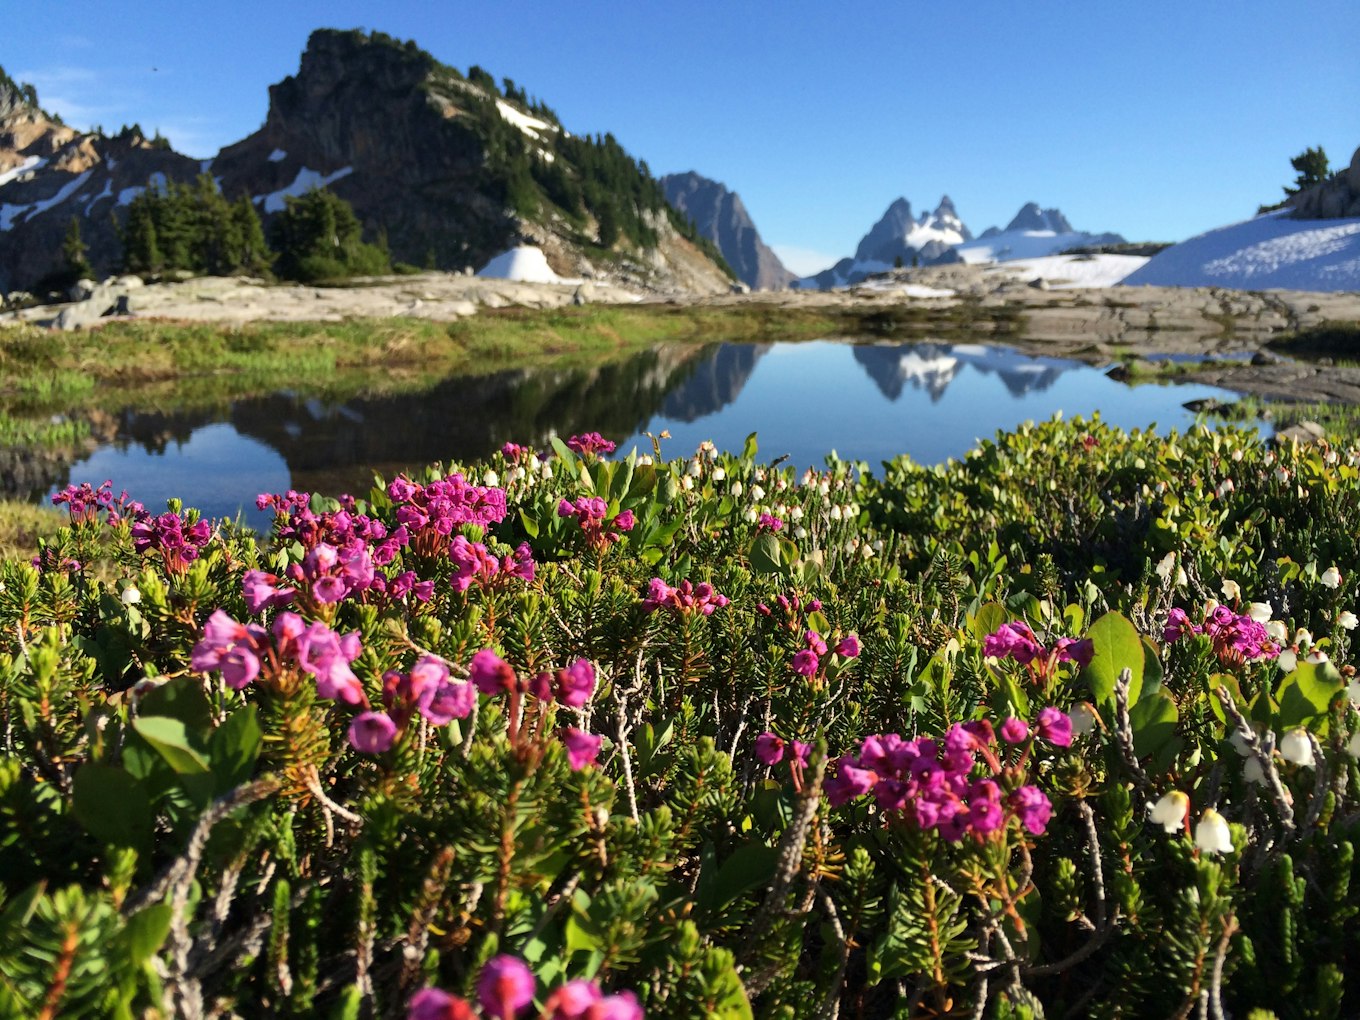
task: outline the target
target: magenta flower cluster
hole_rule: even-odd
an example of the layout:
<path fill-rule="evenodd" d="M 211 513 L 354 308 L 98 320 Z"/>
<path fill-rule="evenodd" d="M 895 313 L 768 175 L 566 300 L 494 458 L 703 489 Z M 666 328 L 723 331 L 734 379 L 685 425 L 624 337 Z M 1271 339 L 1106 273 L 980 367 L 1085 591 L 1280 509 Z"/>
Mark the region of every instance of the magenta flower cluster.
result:
<path fill-rule="evenodd" d="M 477 690 L 488 697 L 508 695 L 513 699 L 528 693 L 547 706 L 558 702 L 567 708 L 578 709 L 586 705 L 596 686 L 596 676 L 593 666 L 586 659 L 578 659 L 571 665 L 551 673 L 544 671 L 527 680 L 521 678 L 511 666 L 490 649 L 483 649 L 474 655 L 469 665 L 469 679 Z M 595 763 L 602 745 L 602 737 L 573 727 L 564 727 L 560 733 L 572 770 L 579 770 Z"/>
<path fill-rule="evenodd" d="M 1163 633 L 1164 641 L 1174 642 L 1189 634 L 1202 634 L 1208 637 L 1219 660 L 1228 665 L 1273 658 L 1279 656 L 1280 648 L 1270 639 L 1265 625 L 1245 614 L 1240 614 L 1223 605 L 1217 605 L 1208 612 L 1200 625 L 1194 624 L 1186 612 L 1178 608 L 1171 609 Z"/>
<path fill-rule="evenodd" d="M 87 482 L 80 485 L 69 484 L 66 488 L 51 497 L 54 506 L 66 505 L 73 523 L 94 522 L 101 511 L 106 514 L 105 522 L 111 526 L 117 526 L 125 518 L 139 519 L 147 514 L 142 503 L 130 499 L 125 489 L 117 498 L 112 495 L 112 480 L 106 480 L 96 489 Z"/>
<path fill-rule="evenodd" d="M 784 526 L 783 520 L 767 512 L 764 512 L 759 515 L 757 522 L 757 532 L 767 532 L 776 533 L 782 530 Z"/>
<path fill-rule="evenodd" d="M 511 553 L 503 557 L 497 557 L 482 543 L 468 541 L 463 535 L 456 535 L 449 546 L 448 555 L 454 567 L 451 585 L 459 593 L 465 593 L 474 583 L 489 589 L 513 578 L 532 583 L 535 577 L 536 565 L 529 545 L 523 542 Z"/>
<path fill-rule="evenodd" d="M 718 608 L 728 605 L 730 600 L 704 581 L 695 586 L 688 580 L 683 580 L 678 587 L 671 587 L 660 578 L 653 577 L 649 585 L 648 595 L 642 602 L 643 613 L 650 614 L 663 607 L 679 615 L 699 614 L 709 616 Z"/>
<path fill-rule="evenodd" d="M 219 672 L 229 688 L 240 690 L 264 674 L 271 677 L 292 663 L 316 679 L 318 695 L 323 698 L 366 707 L 368 702 L 360 682 L 349 666 L 362 651 L 358 632 L 337 635 L 321 621 L 308 625 L 295 613 L 284 611 L 277 616 L 270 631 L 257 624 L 240 624 L 219 608 L 209 617 L 200 640 L 191 651 L 191 667 L 198 672 Z"/>
<path fill-rule="evenodd" d="M 1042 663 L 1055 665 L 1061 662 L 1073 662 L 1080 666 L 1088 665 L 1094 652 L 1093 642 L 1089 639 L 1058 638 L 1051 648 L 1045 648 L 1038 640 L 1029 626 L 1023 620 L 1001 625 L 998 630 L 984 639 L 983 646 L 984 655 L 999 658 L 1010 658 L 1026 666 Z"/>
<path fill-rule="evenodd" d="M 208 543 L 212 535 L 212 527 L 208 521 L 200 518 L 190 526 L 180 514 L 167 512 L 158 516 L 140 515 L 131 526 L 134 549 L 141 556 L 153 551 L 160 556 L 167 572 L 174 575 L 183 574 Z"/>
<path fill-rule="evenodd" d="M 448 539 L 456 527 L 467 524 L 488 527 L 503 520 L 508 512 L 504 489 L 469 484 L 461 473 L 456 473 L 421 486 L 402 476 L 389 483 L 387 492 L 395 507 L 395 520 L 406 529 L 414 545 L 422 533 Z"/>
<path fill-rule="evenodd" d="M 617 444 L 605 438 L 598 432 L 591 432 L 578 435 L 572 435 L 567 441 L 568 448 L 580 455 L 610 454 L 616 450 Z"/>
<path fill-rule="evenodd" d="M 1009 818 L 1015 818 L 1027 834 L 1043 834 L 1053 811 L 1049 799 L 1038 787 L 1024 783 L 1024 765 L 1032 744 L 1030 729 L 1022 720 L 1007 719 L 1001 726 L 1001 741 L 1018 747 L 1019 759 L 1005 765 L 997 752 L 1007 753 L 998 743 L 990 721 L 983 720 L 954 725 L 942 739 L 927 738 L 905 739 L 893 733 L 865 737 L 857 755 L 843 757 L 834 762 L 824 787 L 829 802 L 836 807 L 871 792 L 880 811 L 903 820 L 923 831 L 935 831 L 952 843 L 970 836 L 981 841 L 1004 829 Z M 1071 740 L 1071 725 L 1059 709 L 1046 708 L 1035 726 L 1039 736 L 1059 746 L 1067 746 Z"/>
<path fill-rule="evenodd" d="M 564 498 L 560 500 L 557 511 L 559 517 L 575 517 L 586 539 L 587 545 L 592 549 L 600 551 L 621 540 L 622 533 L 631 531 L 636 524 L 632 510 L 625 510 L 611 518 L 607 502 L 601 497 L 583 497 L 570 501 Z"/>
<path fill-rule="evenodd" d="M 796 652 L 790 661 L 790 665 L 794 672 L 809 678 L 815 676 L 821 667 L 822 661 L 827 655 L 829 650 L 827 643 L 816 631 L 808 630 L 804 634 L 805 647 Z M 842 638 L 834 648 L 835 653 L 843 658 L 850 659 L 858 657 L 861 653 L 861 647 L 857 635 L 851 634 Z"/>
<path fill-rule="evenodd" d="M 791 631 L 803 630 L 803 622 L 805 614 L 819 611 L 822 607 L 821 601 L 814 598 L 809 600 L 804 604 L 796 592 L 787 596 L 782 594 L 776 597 L 774 608 L 764 603 L 757 603 L 756 610 L 760 615 L 773 619 L 778 611 L 780 625 Z"/>
<path fill-rule="evenodd" d="M 389 750 L 417 714 L 436 726 L 447 726 L 454 718 L 465 718 L 472 713 L 476 700 L 476 691 L 471 682 L 452 680 L 447 663 L 429 654 L 421 656 L 409 672 L 389 671 L 384 674 L 382 699 L 385 711 L 366 711 L 354 717 L 348 732 L 349 741 L 355 749 L 365 753 L 381 753 Z"/>
<path fill-rule="evenodd" d="M 527 965 L 517 957 L 500 954 L 487 962 L 478 977 L 476 993 L 482 1020 L 507 1020 L 518 1016 L 532 1004 L 536 991 L 536 979 Z M 576 979 L 558 986 L 547 997 L 540 1020 L 643 1020 L 643 1012 L 635 995 L 630 990 L 606 996 L 593 980 Z M 425 988 L 413 996 L 408 1005 L 407 1020 L 479 1020 L 478 1014 L 467 1000 L 435 988 Z"/>

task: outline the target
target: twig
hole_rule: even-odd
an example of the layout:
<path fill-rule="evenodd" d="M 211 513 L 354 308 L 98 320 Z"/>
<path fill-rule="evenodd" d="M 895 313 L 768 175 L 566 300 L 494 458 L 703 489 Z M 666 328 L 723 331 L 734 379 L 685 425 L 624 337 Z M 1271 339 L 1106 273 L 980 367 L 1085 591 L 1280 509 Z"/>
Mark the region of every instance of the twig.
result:
<path fill-rule="evenodd" d="M 821 891 L 820 897 L 828 919 L 828 923 L 836 942 L 839 958 L 837 970 L 823 998 L 821 1006 L 816 1015 L 831 1020 L 838 1020 L 842 987 L 849 960 L 850 952 L 849 942 L 842 925 L 834 901 L 828 893 Z"/>
<path fill-rule="evenodd" d="M 1132 680 L 1132 674 L 1130 668 L 1123 668 L 1119 674 L 1114 687 L 1116 705 L 1115 728 L 1115 741 L 1123 763 L 1141 792 L 1145 793 L 1150 790 L 1152 785 L 1137 758 L 1129 710 L 1129 691 Z"/>
<path fill-rule="evenodd" d="M 1331 780 L 1330 762 L 1316 738 L 1310 731 L 1306 733 L 1312 749 L 1315 765 L 1315 783 L 1310 799 L 1308 812 L 1303 827 L 1304 831 L 1313 828 L 1320 818 L 1324 805 L 1327 788 Z"/>
<path fill-rule="evenodd" d="M 1208 1001 L 1210 1013 L 1214 1020 L 1226 1020 L 1221 999 L 1221 986 L 1227 950 L 1232 936 L 1237 930 L 1236 917 L 1229 917 L 1224 927 L 1224 932 L 1219 941 L 1212 970 Z"/>
<path fill-rule="evenodd" d="M 1215 689 L 1227 715 L 1231 718 L 1241 739 L 1256 759 L 1266 779 L 1282 825 L 1286 832 L 1292 835 L 1296 830 L 1291 798 L 1288 792 L 1284 787 L 1274 763 L 1272 753 L 1274 746 L 1273 735 L 1268 731 L 1261 739 L 1240 712 L 1230 692 L 1224 686 Z"/>
<path fill-rule="evenodd" d="M 332 812 L 358 828 L 363 825 L 363 818 L 331 799 L 325 792 L 320 783 L 318 774 L 315 766 L 311 766 L 307 772 L 305 779 L 306 788 L 321 802 L 326 813 Z M 330 825 L 328 816 L 327 821 L 329 834 Z M 328 847 L 330 842 L 328 838 Z"/>

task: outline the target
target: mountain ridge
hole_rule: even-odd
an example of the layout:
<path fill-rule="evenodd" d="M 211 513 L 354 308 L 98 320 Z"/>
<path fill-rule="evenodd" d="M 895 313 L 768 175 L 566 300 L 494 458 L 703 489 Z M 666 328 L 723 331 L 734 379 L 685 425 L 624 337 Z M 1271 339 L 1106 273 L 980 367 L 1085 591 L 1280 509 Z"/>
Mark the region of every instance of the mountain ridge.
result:
<path fill-rule="evenodd" d="M 719 256 L 668 203 L 645 163 L 631 158 L 613 136 L 571 136 L 553 112 L 507 79 L 502 87 L 475 65 L 465 76 L 414 45 L 379 33 L 319 29 L 311 34 L 296 73 L 269 87 L 270 107 L 262 128 L 203 161 L 188 158 L 130 128 L 118 136 L 73 131 L 41 111 L 31 90 L 0 85 L 0 173 L 0 211 L 0 291 L 30 286 L 59 266 L 61 237 L 75 214 L 94 266 L 103 273 L 115 270 L 119 246 L 114 219 L 139 190 L 169 180 L 186 182 L 209 172 L 229 199 L 248 193 L 266 220 L 311 186 L 326 186 L 352 205 L 370 240 L 385 237 L 395 260 L 454 271 L 478 266 L 519 243 L 540 246 L 556 272 L 565 277 L 609 280 L 660 292 L 721 293 L 731 286 Z"/>
<path fill-rule="evenodd" d="M 764 242 L 739 195 L 723 184 L 692 171 L 665 175 L 659 180 L 670 205 L 692 220 L 700 235 L 714 243 L 742 282 L 757 290 L 778 290 L 786 288 L 796 277 Z"/>

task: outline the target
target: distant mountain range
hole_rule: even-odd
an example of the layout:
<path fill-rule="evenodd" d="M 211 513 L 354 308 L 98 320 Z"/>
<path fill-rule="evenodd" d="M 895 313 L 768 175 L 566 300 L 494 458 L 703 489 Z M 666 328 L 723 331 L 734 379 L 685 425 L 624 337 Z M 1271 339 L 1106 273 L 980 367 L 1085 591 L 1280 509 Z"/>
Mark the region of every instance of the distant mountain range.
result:
<path fill-rule="evenodd" d="M 808 289 L 827 289 L 855 284 L 875 273 L 884 272 L 896 266 L 924 266 L 961 262 L 984 262 L 1044 256 L 1081 246 L 1122 243 L 1124 239 L 1116 234 L 1095 234 L 1074 230 L 1058 208 L 1043 209 L 1035 203 L 1026 203 L 1004 230 L 991 226 L 976 240 L 961 219 L 951 199 L 946 194 L 933 212 L 913 217 L 910 203 L 904 198 L 896 199 L 860 242 L 853 257 L 844 258 L 828 269 L 799 281 L 797 286 Z"/>
<path fill-rule="evenodd" d="M 327 187 L 352 204 L 370 242 L 384 238 L 395 261 L 456 271 L 479 266 L 520 243 L 540 247 L 554 271 L 564 277 L 601 277 L 651 290 L 696 293 L 726 292 L 731 283 L 714 249 L 666 201 L 661 186 L 612 136 L 574 136 L 565 129 L 553 111 L 507 79 L 500 85 L 480 67 L 462 74 L 415 46 L 378 33 L 319 30 L 311 35 L 298 73 L 271 87 L 269 113 L 260 130 L 205 161 L 190 159 L 132 126 L 114 135 L 75 131 L 41 109 L 33 89 L 19 86 L 0 71 L 0 291 L 30 287 L 61 265 L 61 242 L 74 216 L 91 261 L 99 273 L 116 271 L 121 248 L 117 234 L 131 199 L 145 189 L 210 174 L 229 200 L 247 193 L 266 222 L 310 187 Z"/>

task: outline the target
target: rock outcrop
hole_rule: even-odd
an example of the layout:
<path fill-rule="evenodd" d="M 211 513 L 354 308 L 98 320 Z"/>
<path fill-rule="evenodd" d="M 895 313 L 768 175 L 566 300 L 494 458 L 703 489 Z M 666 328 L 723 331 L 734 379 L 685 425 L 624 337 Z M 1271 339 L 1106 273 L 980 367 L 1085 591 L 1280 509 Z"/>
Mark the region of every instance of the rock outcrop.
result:
<path fill-rule="evenodd" d="M 1293 217 L 1297 219 L 1323 219 L 1360 217 L 1360 148 L 1357 148 L 1347 169 L 1340 171 L 1329 179 L 1292 197 L 1287 204 L 1293 208 Z"/>
<path fill-rule="evenodd" d="M 693 221 L 700 235 L 713 242 L 741 281 L 756 290 L 783 290 L 795 277 L 764 242 L 738 194 L 717 182 L 691 171 L 686 173 L 666 175 L 659 180 L 670 205 Z"/>

